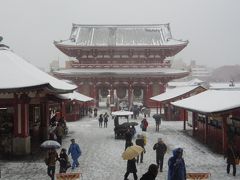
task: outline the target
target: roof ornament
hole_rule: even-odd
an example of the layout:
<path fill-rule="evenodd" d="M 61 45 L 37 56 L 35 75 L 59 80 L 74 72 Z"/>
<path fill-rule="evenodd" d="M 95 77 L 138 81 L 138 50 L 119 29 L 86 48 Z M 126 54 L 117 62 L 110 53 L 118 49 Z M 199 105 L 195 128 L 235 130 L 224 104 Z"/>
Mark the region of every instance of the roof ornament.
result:
<path fill-rule="evenodd" d="M 230 79 L 230 84 L 229 85 L 230 87 L 234 87 L 235 85 L 233 78 L 231 81 Z"/>
<path fill-rule="evenodd" d="M 2 35 L 1 37 L 0 35 L 0 48 L 1 48 L 5 49 L 3 48 L 8 48 L 10 47 L 6 45 L 1 43 L 1 42 L 3 39 Z"/>

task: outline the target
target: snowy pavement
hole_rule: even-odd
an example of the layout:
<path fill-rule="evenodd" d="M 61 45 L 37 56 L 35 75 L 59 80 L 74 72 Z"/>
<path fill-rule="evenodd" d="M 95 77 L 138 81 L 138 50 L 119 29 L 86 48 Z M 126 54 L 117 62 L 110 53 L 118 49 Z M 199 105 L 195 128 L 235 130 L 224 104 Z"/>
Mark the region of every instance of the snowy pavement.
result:
<path fill-rule="evenodd" d="M 124 140 L 114 140 L 113 121 L 111 118 L 109 119 L 108 128 L 99 128 L 97 119 L 85 117 L 84 119 L 76 122 L 69 122 L 68 125 L 70 131 L 68 135 L 63 141 L 63 147 L 68 149 L 71 138 L 75 138 L 82 150 L 82 155 L 80 158 L 80 167 L 72 172 L 81 172 L 84 180 L 122 180 L 126 171 L 126 161 L 122 160 L 121 155 L 124 149 L 125 144 Z M 187 172 L 210 172 L 212 175 L 212 180 L 223 180 L 240 179 L 240 166 L 237 166 L 237 172 L 236 177 L 226 173 L 226 163 L 222 155 L 216 154 L 184 133 L 182 132 L 183 124 L 182 122 L 162 122 L 159 133 L 155 132 L 155 123 L 152 118 L 148 118 L 149 126 L 146 133 L 147 139 L 146 152 L 144 155 L 143 163 L 137 165 L 137 174 L 139 178 L 147 171 L 148 167 L 151 163 L 155 163 L 155 151 L 151 150 L 159 137 L 160 137 L 164 140 L 168 147 L 167 153 L 165 157 L 163 172 L 158 174 L 157 180 L 165 180 L 167 172 L 167 160 L 172 155 L 172 151 L 174 148 L 181 147 L 184 149 L 184 156 Z M 44 160 L 33 160 L 31 161 L 20 161 L 12 162 L 0 161 L 1 165 L 1 179 L 6 180 L 46 180 L 50 179 L 46 174 L 47 168 L 43 161 Z M 129 175 L 129 180 L 133 180 L 132 174 Z M 57 173 L 59 166 L 57 162 Z M 141 118 L 135 121 L 140 122 Z M 138 127 L 136 131 L 140 131 Z M 120 121 L 127 121 L 123 119 Z M 70 168 L 68 171 L 71 172 Z"/>

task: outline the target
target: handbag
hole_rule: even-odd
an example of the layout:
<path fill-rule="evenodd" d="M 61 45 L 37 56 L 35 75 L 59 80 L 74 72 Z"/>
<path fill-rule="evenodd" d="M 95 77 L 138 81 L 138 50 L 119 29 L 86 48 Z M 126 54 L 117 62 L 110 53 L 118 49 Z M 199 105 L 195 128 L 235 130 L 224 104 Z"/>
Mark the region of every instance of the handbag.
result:
<path fill-rule="evenodd" d="M 235 163 L 236 165 L 240 164 L 240 159 L 238 158 L 235 159 Z"/>
<path fill-rule="evenodd" d="M 235 156 L 235 154 L 231 146 L 231 149 L 234 159 L 236 165 L 238 165 L 240 163 L 239 158 Z"/>
<path fill-rule="evenodd" d="M 67 169 L 71 167 L 71 165 L 70 161 L 68 161 L 66 167 Z"/>

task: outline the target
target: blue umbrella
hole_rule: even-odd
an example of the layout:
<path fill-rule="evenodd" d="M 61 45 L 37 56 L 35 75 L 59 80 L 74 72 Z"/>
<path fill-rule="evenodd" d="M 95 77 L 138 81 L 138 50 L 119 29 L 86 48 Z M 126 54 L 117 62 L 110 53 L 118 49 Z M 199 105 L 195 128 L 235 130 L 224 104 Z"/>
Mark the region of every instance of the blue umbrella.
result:
<path fill-rule="evenodd" d="M 61 146 L 57 141 L 51 140 L 47 140 L 43 142 L 40 146 L 40 147 L 48 149 L 57 149 L 61 147 Z"/>

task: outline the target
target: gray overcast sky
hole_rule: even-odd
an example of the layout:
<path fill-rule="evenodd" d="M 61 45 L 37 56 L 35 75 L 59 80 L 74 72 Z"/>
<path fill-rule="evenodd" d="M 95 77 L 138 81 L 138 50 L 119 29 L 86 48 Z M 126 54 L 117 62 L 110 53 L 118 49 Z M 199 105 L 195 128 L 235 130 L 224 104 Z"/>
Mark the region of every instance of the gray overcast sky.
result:
<path fill-rule="evenodd" d="M 4 37 L 3 42 L 11 47 L 16 53 L 37 66 L 47 69 L 51 61 L 59 58 L 62 63 L 67 59 L 53 44 L 53 40 L 58 40 L 67 39 L 70 34 L 72 23 L 87 24 L 155 24 L 170 23 L 173 37 L 177 39 L 189 40 L 190 44 L 174 58 L 176 59 L 181 58 L 184 62 L 188 63 L 192 60 L 196 60 L 198 64 L 205 65 L 212 67 L 218 67 L 224 65 L 232 65 L 239 64 L 240 42 L 240 0 L 0 0 L 0 36 Z"/>

